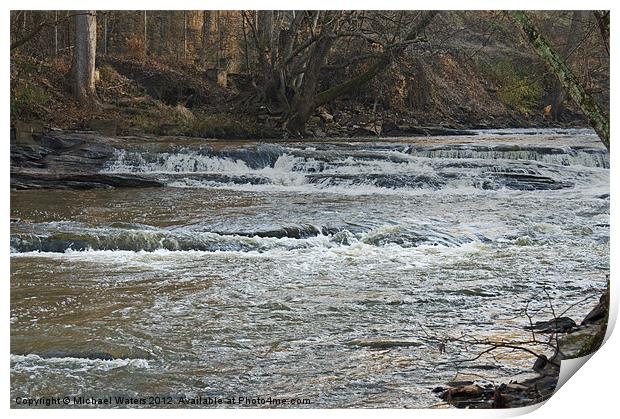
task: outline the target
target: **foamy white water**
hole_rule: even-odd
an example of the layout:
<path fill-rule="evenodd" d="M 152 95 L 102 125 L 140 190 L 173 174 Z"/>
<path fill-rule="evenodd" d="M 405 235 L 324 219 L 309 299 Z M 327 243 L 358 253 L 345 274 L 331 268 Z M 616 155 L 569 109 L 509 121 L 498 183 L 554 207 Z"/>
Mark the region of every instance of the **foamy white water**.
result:
<path fill-rule="evenodd" d="M 525 354 L 511 354 L 499 361 L 486 356 L 457 370 L 450 362 L 470 357 L 457 343 L 440 355 L 436 340 L 465 332 L 480 337 L 520 337 L 527 320 L 519 315 L 526 305 L 535 312 L 535 320 L 548 320 L 546 291 L 557 310 L 579 320 L 589 305 L 573 305 L 590 294 L 594 303 L 609 267 L 609 156 L 589 130 L 537 131 L 486 131 L 472 137 L 391 140 L 386 143 L 304 143 L 185 147 L 154 151 L 122 150 L 105 170 L 111 173 L 133 173 L 161 180 L 169 187 L 86 191 L 12 191 L 11 238 L 11 397 L 27 394 L 141 395 L 157 388 L 161 394 L 227 396 L 274 394 L 312 399 L 312 407 L 429 406 L 438 402 L 431 389 L 455 378 L 499 381 L 529 373 L 533 360 Z M 377 350 L 354 343 L 375 339 L 416 343 Z"/>

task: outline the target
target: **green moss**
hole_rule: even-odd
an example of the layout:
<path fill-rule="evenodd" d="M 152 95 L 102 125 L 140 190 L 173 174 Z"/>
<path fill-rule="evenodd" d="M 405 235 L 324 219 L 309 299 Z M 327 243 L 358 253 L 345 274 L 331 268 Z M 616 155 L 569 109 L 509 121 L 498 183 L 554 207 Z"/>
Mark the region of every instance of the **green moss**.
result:
<path fill-rule="evenodd" d="M 602 321 L 596 334 L 592 335 L 584 344 L 579 352 L 578 356 L 583 356 L 588 355 L 593 353 L 601 347 L 604 341 L 605 336 L 607 331 L 608 324 L 609 310 L 609 280 L 608 278 L 607 286 L 600 300 L 599 304 L 603 307 L 604 311 L 603 321 Z"/>
<path fill-rule="evenodd" d="M 589 337 L 584 342 L 582 347 L 578 353 L 577 353 L 576 357 L 580 357 L 592 354 L 596 351 L 602 346 L 606 332 L 607 327 L 607 323 L 600 325 L 600 328 L 596 334 Z"/>
<path fill-rule="evenodd" d="M 580 357 L 585 356 L 592 353 L 597 350 L 600 345 L 600 344 L 596 345 L 595 340 L 595 336 L 591 336 L 584 342 L 582 347 L 580 351 L 578 352 L 576 357 Z"/>
<path fill-rule="evenodd" d="M 24 82 L 18 84 L 11 89 L 11 98 L 10 107 L 11 119 L 23 119 L 37 115 L 40 108 L 50 101 L 50 96 L 42 87 L 32 82 Z"/>
<path fill-rule="evenodd" d="M 194 120 L 186 123 L 182 128 L 182 135 L 210 138 L 249 138 L 261 136 L 262 132 L 260 127 L 255 122 L 234 118 L 233 116 L 224 114 L 215 114 L 201 117 L 198 117 Z"/>
<path fill-rule="evenodd" d="M 139 114 L 134 116 L 129 120 L 129 124 L 131 127 L 148 134 L 159 134 L 159 124 L 156 117 L 146 114 Z"/>
<path fill-rule="evenodd" d="M 137 112 L 128 118 L 128 126 L 148 134 L 163 135 L 179 135 L 192 137 L 211 138 L 261 138 L 269 134 L 262 127 L 251 120 L 240 118 L 235 118 L 231 115 L 224 114 L 198 115 L 190 120 L 172 107 L 164 106 L 160 108 L 155 108 L 142 112 Z"/>
<path fill-rule="evenodd" d="M 168 106 L 158 101 L 148 98 L 141 100 L 136 100 L 119 104 L 118 109 L 123 113 L 123 117 L 128 125 L 132 128 L 148 134 L 163 135 L 170 134 L 177 135 L 181 134 L 180 128 L 188 123 L 187 118 L 177 111 L 174 107 Z M 171 132 L 165 131 L 161 128 L 168 126 L 177 127 Z"/>
<path fill-rule="evenodd" d="M 529 115 L 535 112 L 540 105 L 544 91 L 543 85 L 539 77 L 526 74 L 524 70 L 509 60 L 501 60 L 493 62 L 479 62 L 478 65 L 487 78 L 493 82 L 497 87 L 497 96 L 503 103 L 525 115 Z"/>

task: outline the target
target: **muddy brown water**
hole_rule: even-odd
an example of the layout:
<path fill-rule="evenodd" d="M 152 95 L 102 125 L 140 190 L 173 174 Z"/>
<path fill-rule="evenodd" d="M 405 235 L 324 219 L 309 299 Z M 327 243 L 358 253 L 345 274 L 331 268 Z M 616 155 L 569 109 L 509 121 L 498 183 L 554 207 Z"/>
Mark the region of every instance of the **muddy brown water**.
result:
<path fill-rule="evenodd" d="M 594 303 L 609 267 L 609 158 L 592 133 L 584 130 L 536 131 L 507 130 L 481 133 L 478 137 L 407 139 L 386 142 L 242 144 L 225 147 L 189 146 L 143 151 L 138 147 L 120 152 L 105 171 L 153 176 L 169 184 L 165 188 L 70 191 L 11 191 L 11 404 L 21 397 L 172 397 L 262 397 L 310 399 L 309 407 L 426 407 L 439 403 L 431 388 L 458 378 L 497 382 L 531 374 L 532 357 L 522 352 L 507 352 L 456 367 L 454 361 L 471 357 L 460 344 L 449 344 L 443 354 L 438 351 L 439 340 L 465 333 L 481 338 L 527 339 L 522 312 L 528 302 L 536 321 L 550 318 L 546 289 L 556 310 L 580 320 Z M 591 304 L 571 305 L 592 294 Z"/>

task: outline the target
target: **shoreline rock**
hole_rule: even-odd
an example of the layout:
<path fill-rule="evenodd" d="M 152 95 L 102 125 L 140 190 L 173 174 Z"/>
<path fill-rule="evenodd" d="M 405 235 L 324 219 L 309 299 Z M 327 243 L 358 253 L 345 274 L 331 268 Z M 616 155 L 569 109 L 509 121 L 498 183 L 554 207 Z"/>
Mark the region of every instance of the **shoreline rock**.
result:
<path fill-rule="evenodd" d="M 447 387 L 436 387 L 432 391 L 452 406 L 458 408 L 510 408 L 527 406 L 539 403 L 549 399 L 556 390 L 560 369 L 560 362 L 565 359 L 571 359 L 588 355 L 594 352 L 602 345 L 607 327 L 609 304 L 609 283 L 598 303 L 584 319 L 578 327 L 571 318 L 562 317 L 543 322 L 538 322 L 526 329 L 533 330 L 537 333 L 562 333 L 557 342 L 558 348 L 550 359 L 543 355 L 538 357 L 532 368 L 538 376 L 518 382 L 512 381 L 498 385 L 492 384 L 479 385 L 473 382 L 448 383 Z"/>
<path fill-rule="evenodd" d="M 31 142 L 26 144 L 17 142 L 11 144 L 11 170 L 10 183 L 12 189 L 39 189 L 43 188 L 66 189 L 89 189 L 123 187 L 153 187 L 164 186 L 160 181 L 133 174 L 122 174 L 100 173 L 104 166 L 114 156 L 115 146 L 120 146 L 120 139 L 108 137 L 89 131 L 52 131 L 34 135 Z"/>

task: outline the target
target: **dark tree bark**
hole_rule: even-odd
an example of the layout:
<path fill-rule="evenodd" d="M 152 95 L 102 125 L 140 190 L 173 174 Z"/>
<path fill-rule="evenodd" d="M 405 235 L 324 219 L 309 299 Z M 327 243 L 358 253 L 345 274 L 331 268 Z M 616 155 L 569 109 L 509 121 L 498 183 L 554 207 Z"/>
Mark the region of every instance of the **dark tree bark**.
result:
<path fill-rule="evenodd" d="M 608 55 L 610 54 L 609 45 L 609 39 L 610 17 L 610 11 L 592 11 L 593 14 L 596 20 L 603 43 L 604 46 Z"/>
<path fill-rule="evenodd" d="M 146 56 L 148 52 L 148 41 L 147 22 L 147 12 L 145 9 L 143 12 L 143 27 L 144 51 L 144 55 Z"/>
<path fill-rule="evenodd" d="M 325 58 L 333 41 L 333 36 L 321 37 L 315 42 L 313 52 L 320 52 L 309 63 L 308 69 L 304 73 L 304 81 L 301 87 L 296 93 L 291 112 L 285 128 L 294 135 L 303 136 L 305 129 L 305 125 L 315 109 L 343 95 L 361 87 L 379 74 L 387 69 L 394 60 L 400 58 L 410 44 L 416 40 L 433 19 L 438 11 L 427 11 L 422 13 L 420 20 L 408 33 L 403 41 L 388 47 L 374 64 L 367 70 L 347 81 L 315 95 L 317 85 L 318 75 L 321 68 L 324 64 Z M 306 82 L 309 76 L 311 81 Z"/>
<path fill-rule="evenodd" d="M 203 20 L 202 29 L 201 46 L 200 57 L 199 61 L 201 66 L 204 67 L 206 66 L 208 51 L 208 47 L 209 37 L 211 26 L 211 11 L 204 10 L 203 13 Z"/>
<path fill-rule="evenodd" d="M 526 14 L 522 11 L 510 11 L 509 13 L 512 18 L 523 31 L 528 41 L 558 78 L 567 92 L 580 108 L 589 120 L 592 126 L 607 149 L 610 150 L 609 129 L 609 115 L 605 114 L 592 95 L 588 94 L 570 69 L 557 53 L 535 28 Z"/>
<path fill-rule="evenodd" d="M 184 10 L 183 13 L 183 60 L 186 61 L 187 59 L 187 11 Z"/>
<path fill-rule="evenodd" d="M 321 69 L 325 63 L 326 57 L 334 41 L 334 39 L 331 33 L 326 33 L 314 44 L 311 57 L 305 70 L 303 80 L 299 92 L 294 97 L 291 106 L 290 116 L 286 122 L 285 128 L 291 133 L 300 137 L 304 135 L 305 125 L 315 109 L 314 96 L 317 86 Z"/>
<path fill-rule="evenodd" d="M 423 63 L 420 58 L 416 58 L 413 66 L 415 73 L 414 77 L 411 79 L 408 98 L 409 106 L 418 110 L 424 110 L 431 99 L 430 96 L 430 88 L 429 83 Z"/>

